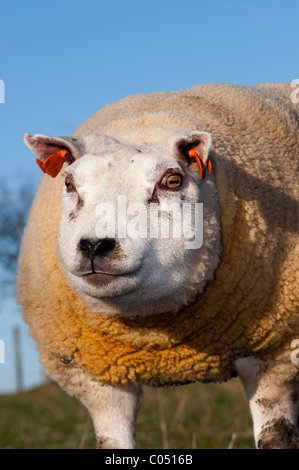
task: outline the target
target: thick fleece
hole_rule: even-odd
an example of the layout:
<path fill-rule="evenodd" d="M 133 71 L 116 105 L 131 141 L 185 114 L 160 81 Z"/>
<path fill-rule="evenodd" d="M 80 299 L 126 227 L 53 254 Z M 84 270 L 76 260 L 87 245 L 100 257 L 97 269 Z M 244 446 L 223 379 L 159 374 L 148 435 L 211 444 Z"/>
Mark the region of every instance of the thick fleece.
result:
<path fill-rule="evenodd" d="M 176 313 L 128 318 L 91 313 L 82 300 L 69 286 L 63 274 L 57 254 L 57 239 L 63 178 L 44 176 L 37 193 L 24 236 L 20 255 L 18 285 L 18 301 L 23 307 L 24 317 L 37 343 L 47 372 L 58 380 L 63 368 L 57 368 L 57 360 L 66 367 L 75 366 L 84 368 L 101 383 L 119 384 L 134 383 L 161 385 L 194 381 L 224 381 L 234 374 L 234 360 L 250 355 L 290 363 L 292 339 L 299 338 L 299 129 L 298 105 L 291 103 L 291 88 L 287 83 L 245 87 L 230 85 L 202 85 L 178 92 L 152 93 L 129 97 L 104 107 L 79 127 L 74 134 L 103 133 L 130 144 L 148 144 L 159 141 L 174 132 L 201 130 L 212 133 L 213 143 L 210 155 L 216 182 L 221 213 L 221 260 L 213 278 L 194 303 Z"/>

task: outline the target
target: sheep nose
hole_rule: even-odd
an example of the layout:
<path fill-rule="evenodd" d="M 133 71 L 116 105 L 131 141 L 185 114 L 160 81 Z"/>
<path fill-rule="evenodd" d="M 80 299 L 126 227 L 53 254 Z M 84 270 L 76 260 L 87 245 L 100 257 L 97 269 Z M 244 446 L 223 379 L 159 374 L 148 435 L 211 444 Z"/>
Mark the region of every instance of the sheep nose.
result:
<path fill-rule="evenodd" d="M 92 240 L 88 239 L 81 239 L 78 245 L 79 250 L 86 253 L 92 261 L 96 256 L 98 256 L 104 255 L 108 252 L 114 249 L 116 245 L 116 241 L 113 239 L 109 239 L 107 238 L 105 239 Z"/>

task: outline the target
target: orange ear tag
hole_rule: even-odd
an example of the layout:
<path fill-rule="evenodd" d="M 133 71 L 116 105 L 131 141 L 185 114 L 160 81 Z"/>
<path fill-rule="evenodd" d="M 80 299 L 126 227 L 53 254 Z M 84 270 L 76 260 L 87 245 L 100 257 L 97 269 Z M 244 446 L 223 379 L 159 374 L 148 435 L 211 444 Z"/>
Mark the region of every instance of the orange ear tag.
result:
<path fill-rule="evenodd" d="M 36 162 L 42 171 L 45 173 L 45 171 L 43 167 L 44 163 L 40 160 L 37 158 L 36 157 Z"/>
<path fill-rule="evenodd" d="M 202 164 L 200 159 L 195 149 L 192 149 L 188 151 L 188 153 L 190 158 L 195 158 L 196 160 L 197 165 L 200 178 L 201 180 L 202 178 Z"/>
<path fill-rule="evenodd" d="M 212 170 L 212 166 L 209 158 L 208 157 L 207 164 L 204 164 L 198 155 L 195 149 L 192 149 L 188 151 L 188 153 L 190 158 L 195 158 L 196 160 L 197 165 L 200 178 L 201 180 L 202 178 L 202 168 L 205 168 L 207 165 L 210 174 L 211 176 Z"/>
<path fill-rule="evenodd" d="M 65 150 L 60 150 L 57 154 L 53 154 L 48 157 L 47 158 L 44 162 L 42 162 L 38 159 L 36 159 L 37 164 L 39 165 L 43 172 L 48 174 L 49 175 L 53 178 L 54 178 L 58 175 L 61 170 L 64 163 L 69 157 L 69 152 Z"/>

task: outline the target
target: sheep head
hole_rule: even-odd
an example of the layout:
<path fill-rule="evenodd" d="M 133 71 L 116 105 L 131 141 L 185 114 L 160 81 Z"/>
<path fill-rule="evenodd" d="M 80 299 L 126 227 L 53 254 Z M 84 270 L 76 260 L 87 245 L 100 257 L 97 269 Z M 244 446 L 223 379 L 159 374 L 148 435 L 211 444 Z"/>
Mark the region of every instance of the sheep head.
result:
<path fill-rule="evenodd" d="M 41 167 L 53 156 L 65 151 L 66 159 L 61 161 L 60 169 L 65 161 L 68 165 L 61 173 L 65 183 L 62 192 L 62 210 L 59 227 L 58 250 L 65 274 L 70 284 L 95 311 L 119 314 L 148 314 L 175 311 L 194 300 L 211 278 L 219 262 L 220 242 L 220 228 L 215 183 L 209 175 L 203 179 L 198 173 L 199 164 L 203 170 L 208 164 L 211 136 L 205 132 L 195 131 L 190 133 L 172 135 L 161 142 L 150 145 L 127 145 L 105 135 L 92 134 L 75 137 L 51 137 L 39 134 L 32 136 L 26 134 L 24 138 L 26 144 L 36 156 Z"/>

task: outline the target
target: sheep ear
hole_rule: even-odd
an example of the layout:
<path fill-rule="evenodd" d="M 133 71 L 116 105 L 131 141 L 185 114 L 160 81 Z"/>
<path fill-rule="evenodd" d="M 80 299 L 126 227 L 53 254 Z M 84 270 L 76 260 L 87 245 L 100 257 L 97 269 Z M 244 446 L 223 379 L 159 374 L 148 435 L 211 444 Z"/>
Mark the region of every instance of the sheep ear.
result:
<path fill-rule="evenodd" d="M 195 155 L 194 150 L 205 168 L 207 166 L 209 158 L 209 151 L 211 146 L 212 140 L 211 134 L 204 132 L 195 131 L 187 135 L 182 136 L 178 136 L 178 137 L 175 143 L 175 148 L 176 152 L 187 159 L 189 166 L 191 170 L 197 170 L 197 163 L 193 159 Z"/>
<path fill-rule="evenodd" d="M 71 164 L 83 154 L 78 139 L 69 137 L 54 137 L 41 134 L 36 134 L 32 136 L 27 133 L 24 136 L 24 142 L 37 158 L 36 161 L 41 169 L 46 173 L 53 177 L 57 176 L 65 162 Z"/>

